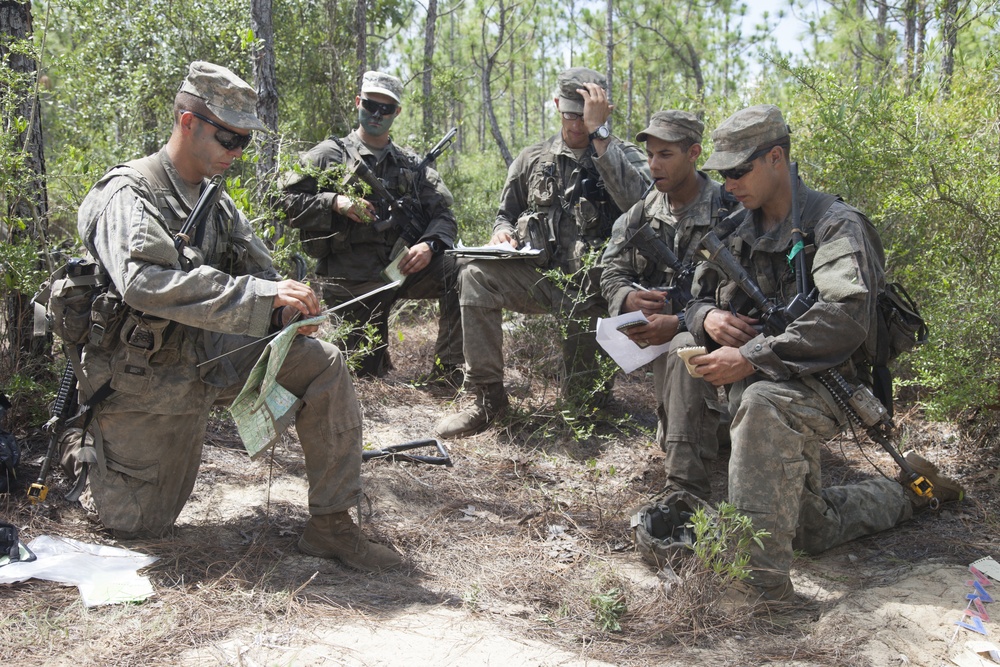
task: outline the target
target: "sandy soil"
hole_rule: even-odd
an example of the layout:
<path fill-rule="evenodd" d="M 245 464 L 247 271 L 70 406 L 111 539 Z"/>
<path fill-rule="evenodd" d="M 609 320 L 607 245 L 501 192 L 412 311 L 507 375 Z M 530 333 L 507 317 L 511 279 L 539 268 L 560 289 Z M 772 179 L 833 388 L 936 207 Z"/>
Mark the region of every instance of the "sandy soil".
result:
<path fill-rule="evenodd" d="M 374 461 L 363 465 L 367 501 L 361 508 L 366 532 L 404 554 L 404 570 L 382 575 L 359 574 L 330 561 L 300 555 L 294 546 L 306 516 L 304 469 L 293 432 L 267 457 L 249 463 L 224 415 L 214 422 L 196 489 L 171 538 L 124 545 L 162 557 L 149 571 L 158 595 L 145 604 L 83 610 L 74 591 L 41 581 L 0 588 L 0 651 L 19 664 L 339 665 L 750 665 L 981 665 L 965 643 L 996 637 L 996 620 L 986 622 L 989 638 L 957 627 L 970 592 L 968 564 L 982 556 L 1000 557 L 995 495 L 1000 472 L 995 435 L 983 429 L 977 441 L 949 424 L 927 424 L 912 410 L 900 418 L 902 438 L 968 484 L 971 499 L 877 536 L 858 540 L 813 558 L 799 558 L 792 573 L 801 604 L 787 613 L 731 623 L 670 625 L 677 609 L 660 578 L 631 551 L 626 514 L 662 482 L 662 461 L 653 441 L 652 381 L 640 372 L 617 381 L 614 403 L 585 437 L 574 439 L 556 411 L 545 373 L 531 378 L 518 366 L 510 374 L 518 396 L 514 417 L 501 428 L 448 444 L 454 468 Z M 375 448 L 428 436 L 439 417 L 470 399 L 430 390 L 412 382 L 426 368 L 433 330 L 415 323 L 392 346 L 395 369 L 385 381 L 358 382 L 365 411 L 365 447 Z M 86 520 L 82 511 L 54 497 L 41 508 L 0 496 L 0 510 L 21 525 L 26 540 L 44 532 L 111 544 L 114 540 Z M 877 475 L 870 461 L 891 473 L 889 457 L 845 441 L 828 444 L 823 457 L 828 484 Z M 617 632 L 599 624 L 594 597 L 615 590 L 626 603 Z M 725 460 L 715 467 L 713 483 L 724 496 Z M 98 640 L 81 653 L 80 635 Z"/>

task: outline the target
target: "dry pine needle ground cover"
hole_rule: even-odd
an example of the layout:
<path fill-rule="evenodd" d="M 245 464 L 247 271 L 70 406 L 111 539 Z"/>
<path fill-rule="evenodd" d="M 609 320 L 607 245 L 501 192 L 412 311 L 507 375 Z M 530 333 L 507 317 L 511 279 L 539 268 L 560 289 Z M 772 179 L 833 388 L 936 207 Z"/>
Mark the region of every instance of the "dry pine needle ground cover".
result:
<path fill-rule="evenodd" d="M 713 587 L 697 574 L 670 588 L 632 552 L 627 514 L 663 483 L 662 458 L 654 443 L 655 417 L 651 378 L 640 372 L 618 378 L 610 408 L 586 420 L 560 413 L 555 385 L 556 351 L 546 319 L 526 320 L 508 339 L 509 383 L 515 397 L 512 417 L 481 435 L 448 443 L 454 468 L 371 461 L 363 465 L 366 499 L 360 508 L 368 533 L 405 554 L 404 571 L 380 575 L 357 574 L 334 562 L 300 555 L 295 545 L 306 516 L 304 468 L 294 431 L 267 457 L 249 463 L 230 421 L 221 413 L 211 424 L 198 484 L 171 537 L 122 545 L 161 558 L 147 570 L 157 592 L 147 603 L 84 609 L 76 589 L 36 580 L 0 588 L 0 653 L 8 664 L 316 664 L 345 665 L 436 664 L 702 664 L 877 665 L 882 654 L 895 658 L 911 650 L 910 664 L 923 664 L 919 648 L 888 636 L 863 605 L 845 612 L 843 603 L 877 587 L 891 587 L 925 567 L 963 566 L 984 555 L 999 556 L 996 492 L 1000 465 L 995 431 L 924 422 L 913 408 L 897 416 L 904 445 L 924 452 L 969 486 L 971 500 L 888 532 L 845 545 L 815 558 L 800 557 L 793 572 L 801 599 L 792 611 L 768 617 L 724 609 L 713 601 Z M 422 386 L 413 380 L 428 371 L 435 330 L 411 309 L 402 311 L 390 349 L 395 368 L 386 380 L 356 383 L 365 411 L 365 447 L 376 448 L 429 436 L 437 418 L 471 400 Z M 0 514 L 21 528 L 26 541 L 44 533 L 111 545 L 114 541 L 62 498 L 67 483 L 58 477 L 47 502 L 33 508 L 21 495 L 0 497 Z M 388 647 L 366 651 L 325 634 L 335 627 L 357 633 L 406 628 L 407 618 L 448 618 L 436 643 L 408 656 Z M 845 437 L 824 447 L 825 480 L 829 486 L 877 474 L 872 464 L 893 475 L 892 461 L 870 444 L 861 449 Z M 457 648 L 499 637 L 533 648 L 522 660 Z M 24 478 L 34 479 L 45 441 L 35 428 L 17 434 L 25 448 Z M 713 471 L 718 498 L 725 497 L 725 459 Z M 889 647 L 881 654 L 871 650 L 873 643 Z"/>

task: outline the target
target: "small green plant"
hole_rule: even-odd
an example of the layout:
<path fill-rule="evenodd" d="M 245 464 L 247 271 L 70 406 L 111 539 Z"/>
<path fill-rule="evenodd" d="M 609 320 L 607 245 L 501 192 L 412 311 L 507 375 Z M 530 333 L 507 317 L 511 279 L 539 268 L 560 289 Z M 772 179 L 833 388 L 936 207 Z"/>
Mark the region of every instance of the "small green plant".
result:
<path fill-rule="evenodd" d="M 595 619 L 599 627 L 606 632 L 618 632 L 622 630 L 620 620 L 627 611 L 627 604 L 624 592 L 618 588 L 612 588 L 605 592 L 593 595 L 590 599 L 590 606 L 595 612 Z"/>
<path fill-rule="evenodd" d="M 746 579 L 749 575 L 750 546 L 754 543 L 763 548 L 761 538 L 769 535 L 768 531 L 754 529 L 750 518 L 738 512 L 735 506 L 722 501 L 714 515 L 706 512 L 704 508 L 697 509 L 691 520 L 695 531 L 694 554 L 699 563 L 719 577 L 725 582 Z"/>

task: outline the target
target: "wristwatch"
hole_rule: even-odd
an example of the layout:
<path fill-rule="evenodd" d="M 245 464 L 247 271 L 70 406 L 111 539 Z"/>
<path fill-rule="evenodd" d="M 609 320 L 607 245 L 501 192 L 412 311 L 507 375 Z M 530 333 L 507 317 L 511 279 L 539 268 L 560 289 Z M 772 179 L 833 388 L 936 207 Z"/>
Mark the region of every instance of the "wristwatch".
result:
<path fill-rule="evenodd" d="M 442 245 L 440 241 L 436 239 L 430 239 L 425 241 L 433 254 L 437 254 L 442 249 Z"/>
<path fill-rule="evenodd" d="M 593 132 L 589 134 L 589 139 L 592 140 L 596 139 L 605 140 L 609 138 L 611 134 L 611 131 L 606 123 L 600 126 Z"/>

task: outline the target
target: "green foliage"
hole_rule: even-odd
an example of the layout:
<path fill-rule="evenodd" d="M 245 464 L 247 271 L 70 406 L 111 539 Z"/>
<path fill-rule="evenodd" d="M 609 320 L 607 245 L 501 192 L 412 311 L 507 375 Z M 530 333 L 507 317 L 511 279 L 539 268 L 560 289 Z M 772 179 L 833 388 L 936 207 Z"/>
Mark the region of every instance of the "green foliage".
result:
<path fill-rule="evenodd" d="M 621 632 L 621 619 L 627 611 L 627 602 L 624 592 L 618 588 L 611 588 L 605 592 L 594 594 L 590 599 L 590 605 L 595 613 L 595 621 L 602 631 L 609 632 Z"/>
<path fill-rule="evenodd" d="M 734 506 L 726 502 L 721 502 L 718 507 L 715 514 L 710 514 L 703 508 L 698 508 L 691 519 L 695 532 L 694 553 L 697 560 L 702 566 L 722 580 L 723 585 L 729 581 L 746 579 L 749 575 L 748 563 L 752 544 L 756 544 L 762 548 L 761 538 L 770 535 L 766 531 L 754 529 L 750 518 L 738 512 Z"/>
<path fill-rule="evenodd" d="M 437 166 L 444 180 L 455 199 L 454 210 L 458 224 L 458 238 L 467 246 L 481 245 L 488 242 L 493 233 L 493 224 L 496 218 L 500 192 L 504 182 L 506 171 L 498 155 L 491 153 L 473 153 L 448 156 L 447 164 L 442 163 Z"/>

